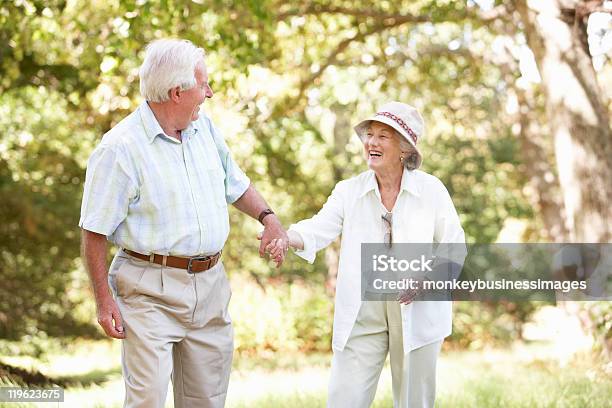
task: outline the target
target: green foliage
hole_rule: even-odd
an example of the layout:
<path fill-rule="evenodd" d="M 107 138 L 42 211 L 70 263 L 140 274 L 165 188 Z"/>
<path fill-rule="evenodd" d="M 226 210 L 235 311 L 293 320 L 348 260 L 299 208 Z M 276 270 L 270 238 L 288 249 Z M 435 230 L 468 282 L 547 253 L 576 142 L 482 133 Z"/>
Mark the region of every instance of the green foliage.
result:
<path fill-rule="evenodd" d="M 608 301 L 592 301 L 590 302 L 584 302 L 582 306 L 587 315 L 586 316 L 586 329 L 593 337 L 595 341 L 595 348 L 605 359 L 612 360 L 612 302 Z"/>
<path fill-rule="evenodd" d="M 492 138 L 485 143 L 472 139 L 458 139 L 450 133 L 441 135 L 433 141 L 425 141 L 423 150 L 430 153 L 423 167 L 442 180 L 449 191 L 459 214 L 469 242 L 484 243 L 494 242 L 508 217 L 525 218 L 534 215 L 521 196 L 520 189 L 526 179 L 515 171 L 517 163 L 515 140 L 510 137 Z M 498 152 L 503 148 L 504 153 Z"/>
<path fill-rule="evenodd" d="M 97 334 L 97 330 L 90 325 L 93 315 L 84 322 L 73 313 L 89 294 L 84 286 L 82 271 L 73 273 L 78 270 L 80 201 L 86 159 L 102 134 L 123 117 L 137 102 L 137 77 L 134 71 L 139 65 L 138 53 L 147 42 L 159 37 L 183 35 L 199 43 L 202 28 L 209 32 L 207 49 L 214 50 L 226 39 L 217 35 L 217 27 L 225 27 L 225 34 L 230 36 L 229 22 L 234 16 L 222 14 L 209 25 L 203 13 L 205 7 L 194 3 L 176 4 L 169 9 L 146 3 L 141 7 L 135 2 L 46 2 L 13 1 L 0 3 L 0 91 L 0 199 L 3 204 L 0 208 L 0 278 L 5 282 L 0 288 L 0 337 L 15 338 L 25 335 Z M 246 51 L 238 54 L 246 61 L 259 62 L 262 55 L 258 38 L 267 36 L 249 35 L 249 31 L 230 30 L 246 37 L 238 40 Z M 265 30 L 265 16 L 257 12 L 250 20 L 254 25 L 262 17 L 256 29 Z M 246 11 L 259 9 L 258 3 L 245 1 Z M 234 78 L 218 75 L 212 78 L 222 83 Z M 205 8 L 209 16 L 216 17 L 215 8 Z M 215 2 L 214 6 L 223 9 L 223 2 Z M 184 32 L 186 26 L 194 27 Z"/>
<path fill-rule="evenodd" d="M 258 353 L 266 350 L 302 351 L 329 351 L 331 346 L 331 332 L 333 317 L 332 300 L 326 296 L 321 288 L 297 282 L 290 285 L 285 283 L 269 284 L 263 289 L 253 281 L 236 277 L 232 281 L 233 292 L 240 296 L 234 296 L 230 304 L 230 311 L 234 324 L 236 350 L 240 353 Z"/>
<path fill-rule="evenodd" d="M 72 137 L 73 129 L 66 113 L 67 103 L 55 92 L 50 92 L 43 88 L 26 87 L 17 91 L 5 92 L 0 98 L 0 105 L 3 113 L 0 117 L 0 126 L 4 131 L 0 147 L 0 199 L 3 204 L 0 208 L 0 229 L 2 238 L 0 264 L 1 277 L 4 283 L 0 287 L 0 337 L 12 337 L 23 334 L 36 335 L 39 330 L 52 335 L 64 335 L 67 327 L 74 333 L 92 333 L 77 322 L 71 312 L 75 304 L 67 292 L 70 288 L 79 246 L 79 234 L 76 228 L 80 205 L 77 198 L 80 194 L 83 177 L 82 163 L 91 144 L 87 142 L 87 132 L 82 133 L 84 141 Z"/>
<path fill-rule="evenodd" d="M 494 346 L 508 346 L 515 341 L 521 339 L 523 325 L 542 302 L 503 302 L 495 303 L 462 301 L 453 303 L 453 334 L 446 340 L 454 347 L 465 349 L 478 350 Z"/>
<path fill-rule="evenodd" d="M 137 71 L 145 44 L 158 37 L 185 37 L 206 48 L 210 77 L 217 95 L 204 106 L 224 133 L 233 154 L 286 225 L 313 215 L 323 204 L 336 182 L 365 170 L 359 143 L 350 126 L 388 100 L 400 100 L 418 106 L 427 120 L 427 131 L 423 141 L 424 169 L 439 177 L 449 187 L 470 242 L 494 242 L 507 217 L 527 219 L 537 216 L 526 203 L 522 188 L 525 180 L 511 127 L 515 119 L 504 110 L 509 83 L 497 65 L 486 56 L 497 34 L 475 17 L 474 8 L 461 2 L 444 1 L 350 2 L 335 1 L 293 2 L 244 0 L 222 1 L 218 0 L 151 2 L 131 0 L 97 1 L 19 1 L 0 3 L 0 239 L 0 337 L 19 338 L 24 335 L 86 333 L 94 336 L 92 305 L 78 257 L 79 233 L 77 226 L 86 159 L 101 136 L 139 104 Z M 238 346 L 246 350 L 285 347 L 292 349 L 325 350 L 329 347 L 331 303 L 322 290 L 328 272 L 323 255 L 311 266 L 292 256 L 280 271 L 259 260 L 255 235 L 261 226 L 232 209 L 232 229 L 223 257 L 229 274 L 258 280 L 267 291 L 246 290 L 254 297 L 234 299 Z M 280 279 L 285 282 L 307 280 L 311 286 L 270 283 Z"/>

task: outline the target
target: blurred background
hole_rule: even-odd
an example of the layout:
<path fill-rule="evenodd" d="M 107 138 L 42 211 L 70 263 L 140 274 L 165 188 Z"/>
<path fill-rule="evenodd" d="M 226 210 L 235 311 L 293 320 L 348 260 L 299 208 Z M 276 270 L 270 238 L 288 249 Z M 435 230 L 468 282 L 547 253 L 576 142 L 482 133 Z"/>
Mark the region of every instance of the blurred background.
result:
<path fill-rule="evenodd" d="M 104 133 L 139 105 L 138 70 L 146 43 L 167 36 L 186 38 L 206 49 L 211 86 L 216 93 L 203 107 L 223 132 L 235 158 L 286 225 L 316 213 L 337 182 L 367 169 L 351 126 L 387 101 L 398 100 L 418 107 L 426 120 L 426 133 L 422 141 L 423 169 L 441 179 L 451 193 L 469 242 L 612 242 L 612 131 L 610 125 L 612 85 L 612 1 L 443 0 L 389 1 L 169 0 L 10 0 L 0 2 L 0 384 L 66 386 L 66 406 L 121 406 L 123 398 L 119 343 L 105 339 L 95 320 L 95 306 L 80 256 L 78 220 L 87 158 Z M 455 304 L 454 333 L 445 343 L 439 367 L 438 406 L 604 407 L 612 401 L 612 302 L 459 302 Z M 231 310 L 235 326 L 236 353 L 227 406 L 325 406 L 338 246 L 332 245 L 310 266 L 292 254 L 280 270 L 258 257 L 256 236 L 260 224 L 231 208 L 232 231 L 222 257 L 234 287 Z M 389 370 L 385 368 L 375 406 L 391 406 Z"/>

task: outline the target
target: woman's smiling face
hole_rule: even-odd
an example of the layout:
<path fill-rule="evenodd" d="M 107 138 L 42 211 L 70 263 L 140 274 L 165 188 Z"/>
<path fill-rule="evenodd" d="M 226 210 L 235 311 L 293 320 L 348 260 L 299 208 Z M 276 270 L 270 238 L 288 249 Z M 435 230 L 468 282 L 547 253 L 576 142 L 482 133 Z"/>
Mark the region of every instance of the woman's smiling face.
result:
<path fill-rule="evenodd" d="M 393 128 L 380 122 L 372 121 L 369 126 L 364 141 L 364 152 L 369 168 L 377 172 L 383 170 L 392 170 L 402 165 L 400 159 L 401 154 L 400 143 L 397 133 Z"/>

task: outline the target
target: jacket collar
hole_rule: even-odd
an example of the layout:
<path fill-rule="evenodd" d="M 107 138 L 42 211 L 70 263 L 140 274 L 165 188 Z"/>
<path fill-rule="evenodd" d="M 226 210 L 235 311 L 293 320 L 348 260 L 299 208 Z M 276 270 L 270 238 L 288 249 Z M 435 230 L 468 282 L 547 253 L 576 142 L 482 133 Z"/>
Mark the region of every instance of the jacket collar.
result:
<path fill-rule="evenodd" d="M 416 172 L 416 170 L 410 171 L 404 168 L 400 187 L 400 191 L 405 191 L 419 198 L 421 194 L 421 184 Z M 380 197 L 379 190 L 375 174 L 373 170 L 369 170 L 367 175 L 361 192 L 360 197 L 364 196 L 371 191 L 374 191 Z"/>

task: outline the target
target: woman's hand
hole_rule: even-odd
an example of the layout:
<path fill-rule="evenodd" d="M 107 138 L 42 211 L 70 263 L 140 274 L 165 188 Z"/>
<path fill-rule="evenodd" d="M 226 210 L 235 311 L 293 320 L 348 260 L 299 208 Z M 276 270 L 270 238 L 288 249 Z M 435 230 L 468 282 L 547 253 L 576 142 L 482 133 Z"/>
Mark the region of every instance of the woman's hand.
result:
<path fill-rule="evenodd" d="M 281 239 L 274 239 L 266 246 L 265 250 L 278 264 L 278 259 L 284 259 L 287 253 L 288 249 L 288 243 Z"/>
<path fill-rule="evenodd" d="M 283 262 L 288 251 L 289 242 L 281 238 L 279 239 L 272 239 L 264 249 L 265 253 L 269 254 L 274 261 L 278 269 Z M 259 232 L 257 236 L 257 240 L 261 240 L 263 236 L 263 232 Z"/>
<path fill-rule="evenodd" d="M 424 278 L 411 278 L 411 289 L 402 290 L 398 295 L 397 300 L 400 304 L 407 305 L 413 302 L 419 295 L 423 289 L 423 284 Z"/>
<path fill-rule="evenodd" d="M 300 235 L 294 231 L 287 231 L 288 241 L 281 239 L 274 239 L 265 247 L 265 252 L 268 253 L 278 266 L 280 260 L 284 259 L 288 251 L 289 246 L 301 250 L 305 247 L 302 239 Z M 263 233 L 261 231 L 256 238 L 261 241 Z"/>

